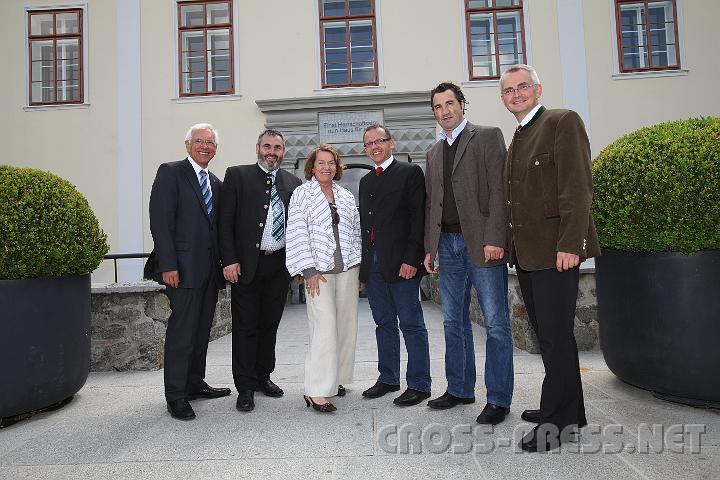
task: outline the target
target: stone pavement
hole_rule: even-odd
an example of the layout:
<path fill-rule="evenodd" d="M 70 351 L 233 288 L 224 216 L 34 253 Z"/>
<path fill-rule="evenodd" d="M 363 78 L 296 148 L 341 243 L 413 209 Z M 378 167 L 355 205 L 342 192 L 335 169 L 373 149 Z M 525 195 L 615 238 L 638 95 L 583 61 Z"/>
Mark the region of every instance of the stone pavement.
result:
<path fill-rule="evenodd" d="M 278 335 L 277 368 L 273 378 L 286 392 L 281 400 L 257 395 L 255 412 L 242 414 L 234 410 L 236 395 L 216 400 L 193 401 L 198 418 L 189 422 L 174 421 L 165 411 L 161 372 L 93 373 L 72 402 L 60 410 L 42 414 L 0 430 L 0 479 L 153 479 L 178 478 L 198 479 L 281 478 L 296 479 L 449 478 L 527 478 L 720 479 L 720 412 L 690 408 L 655 399 L 650 393 L 622 383 L 608 370 L 599 351 L 582 352 L 580 358 L 589 426 L 583 429 L 579 442 L 564 445 L 560 453 L 529 454 L 518 451 L 516 441 L 532 427 L 519 418 L 523 409 L 537 407 L 543 372 L 541 357 L 515 349 L 515 396 L 509 417 L 491 433 L 475 425 L 475 418 L 484 404 L 484 329 L 475 327 L 478 370 L 477 403 L 444 411 L 433 411 L 423 405 L 409 408 L 394 407 L 391 395 L 375 400 L 364 400 L 359 393 L 374 383 L 377 376 L 374 328 L 366 300 L 361 300 L 355 383 L 348 386 L 348 396 L 333 400 L 339 410 L 333 414 L 319 414 L 306 407 L 302 398 L 303 365 L 307 339 L 305 306 L 288 305 Z M 439 306 L 423 302 L 430 337 L 434 398 L 445 391 L 443 330 Z M 228 335 L 210 344 L 207 381 L 213 386 L 232 386 L 230 362 L 231 339 Z M 408 440 L 416 449 L 408 454 Z"/>

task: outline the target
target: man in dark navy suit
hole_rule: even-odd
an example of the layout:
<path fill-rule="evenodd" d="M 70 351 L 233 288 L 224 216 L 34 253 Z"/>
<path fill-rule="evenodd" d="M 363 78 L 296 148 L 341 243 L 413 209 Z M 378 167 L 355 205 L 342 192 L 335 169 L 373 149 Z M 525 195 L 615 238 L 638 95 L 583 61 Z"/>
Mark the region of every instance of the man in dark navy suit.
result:
<path fill-rule="evenodd" d="M 195 124 L 187 133 L 185 140 L 188 157 L 180 161 L 164 163 L 159 167 L 152 187 L 150 199 L 150 226 L 155 248 L 145 269 L 159 282 L 165 284 L 172 312 L 168 322 L 165 343 L 164 370 L 165 392 L 168 410 L 172 417 L 184 420 L 195 419 L 195 414 L 188 400 L 199 398 L 217 398 L 231 394 L 229 388 L 212 388 L 204 381 L 208 343 L 219 290 L 225 286 L 221 265 L 218 234 L 218 222 L 222 185 L 219 179 L 207 170 L 209 163 L 216 153 L 218 138 L 215 128 L 208 124 Z"/>
<path fill-rule="evenodd" d="M 395 143 L 388 129 L 378 124 L 368 126 L 364 133 L 363 140 L 366 153 L 375 165 L 374 172 L 366 175 L 360 180 L 359 193 L 363 252 L 359 279 L 365 283 L 366 291 L 376 327 L 379 378 L 375 384 L 362 393 L 365 398 L 377 398 L 400 388 L 400 353 L 399 330 L 401 330 L 408 354 L 406 391 L 394 400 L 394 404 L 401 406 L 416 405 L 430 396 L 431 384 L 428 336 L 419 299 L 419 285 L 424 269 L 422 265 L 424 254 L 423 239 L 425 207 L 424 175 L 420 167 L 394 158 L 393 153 Z"/>

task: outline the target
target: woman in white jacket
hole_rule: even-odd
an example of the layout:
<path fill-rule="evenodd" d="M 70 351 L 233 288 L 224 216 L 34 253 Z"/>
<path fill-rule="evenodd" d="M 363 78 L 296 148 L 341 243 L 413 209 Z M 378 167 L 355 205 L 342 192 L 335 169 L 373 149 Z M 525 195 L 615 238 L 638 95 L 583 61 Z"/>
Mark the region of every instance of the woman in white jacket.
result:
<path fill-rule="evenodd" d="M 357 330 L 357 315 L 359 282 L 358 273 L 361 253 L 360 221 L 353 194 L 335 182 L 341 178 L 344 166 L 336 150 L 331 146 L 322 144 L 309 155 L 304 168 L 305 177 L 308 181 L 295 190 L 290 200 L 286 241 L 286 266 L 291 275 L 303 274 L 307 293 L 306 300 L 310 339 L 305 365 L 304 397 L 307 405 L 320 412 L 331 412 L 337 410 L 328 397 L 346 394 L 342 384 L 352 382 Z"/>

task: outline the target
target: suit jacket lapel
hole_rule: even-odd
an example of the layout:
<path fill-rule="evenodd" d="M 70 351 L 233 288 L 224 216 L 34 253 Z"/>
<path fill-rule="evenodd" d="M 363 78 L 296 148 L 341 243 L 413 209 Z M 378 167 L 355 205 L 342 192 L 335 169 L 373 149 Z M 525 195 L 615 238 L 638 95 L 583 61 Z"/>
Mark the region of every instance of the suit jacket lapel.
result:
<path fill-rule="evenodd" d="M 188 181 L 195 194 L 201 208 L 206 218 L 210 220 L 205 207 L 204 199 L 201 192 L 199 183 L 198 178 L 193 168 L 188 159 L 183 163 L 183 168 L 186 180 Z M 215 208 L 215 201 L 213 198 L 213 208 Z"/>
<path fill-rule="evenodd" d="M 475 127 L 468 122 L 462 132 L 462 135 L 460 135 L 459 143 L 454 157 L 453 164 L 453 174 L 470 140 L 475 134 Z"/>

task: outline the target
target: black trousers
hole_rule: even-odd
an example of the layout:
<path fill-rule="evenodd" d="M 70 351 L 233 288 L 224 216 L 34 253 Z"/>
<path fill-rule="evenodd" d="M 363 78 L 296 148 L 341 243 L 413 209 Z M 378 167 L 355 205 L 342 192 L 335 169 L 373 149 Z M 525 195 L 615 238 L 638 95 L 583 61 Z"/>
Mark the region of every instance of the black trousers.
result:
<path fill-rule="evenodd" d="M 256 272 L 250 284 L 234 283 L 231 288 L 232 334 L 232 368 L 235 385 L 238 390 L 255 390 L 260 382 L 268 379 L 275 368 L 275 347 L 277 330 L 285 307 L 290 278 L 285 265 L 285 250 L 268 256 L 260 254 Z"/>
<path fill-rule="evenodd" d="M 563 272 L 552 269 L 536 271 L 526 271 L 516 266 L 517 274 L 523 297 L 530 321 L 538 336 L 541 354 L 545 370 L 540 403 L 541 423 L 548 423 L 556 425 L 560 431 L 568 425 L 586 425 L 586 420 L 577 348 L 573 332 L 579 279 L 579 266 Z"/>
<path fill-rule="evenodd" d="M 169 299 L 172 312 L 168 320 L 165 342 L 164 359 L 164 379 L 166 400 L 171 401 L 185 398 L 188 392 L 199 389 L 205 376 L 207 349 L 218 296 L 217 286 L 209 280 L 209 276 L 200 288 L 174 288 L 167 286 L 165 292 Z"/>

